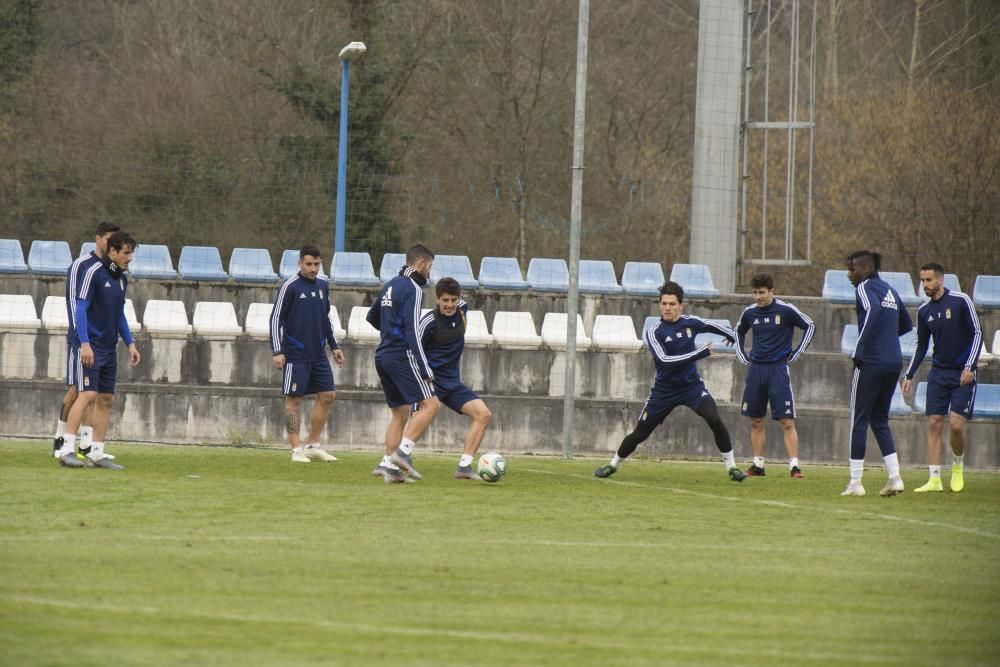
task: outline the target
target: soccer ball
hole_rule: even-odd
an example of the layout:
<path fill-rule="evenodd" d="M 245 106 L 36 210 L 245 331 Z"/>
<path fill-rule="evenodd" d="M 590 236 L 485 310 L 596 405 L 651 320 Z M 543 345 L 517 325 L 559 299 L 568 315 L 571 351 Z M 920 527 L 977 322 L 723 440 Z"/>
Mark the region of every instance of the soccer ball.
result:
<path fill-rule="evenodd" d="M 488 452 L 480 456 L 477 468 L 477 472 L 480 478 L 486 482 L 493 483 L 500 481 L 505 475 L 507 471 L 507 464 L 503 456 L 496 452 Z"/>

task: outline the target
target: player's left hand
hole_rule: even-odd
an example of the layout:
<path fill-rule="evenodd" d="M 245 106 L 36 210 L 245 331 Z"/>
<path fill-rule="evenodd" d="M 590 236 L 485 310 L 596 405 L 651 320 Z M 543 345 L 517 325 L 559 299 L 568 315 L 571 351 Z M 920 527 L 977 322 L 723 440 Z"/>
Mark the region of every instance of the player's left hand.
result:
<path fill-rule="evenodd" d="M 342 368 L 344 364 L 344 355 L 341 349 L 337 349 L 332 351 L 333 358 L 339 368 Z"/>
<path fill-rule="evenodd" d="M 133 368 L 139 365 L 141 360 L 141 356 L 134 343 L 128 346 L 128 350 L 130 362 L 129 365 Z"/>
<path fill-rule="evenodd" d="M 960 377 L 960 386 L 966 386 L 973 383 L 975 380 L 975 373 L 968 369 L 964 369 Z"/>

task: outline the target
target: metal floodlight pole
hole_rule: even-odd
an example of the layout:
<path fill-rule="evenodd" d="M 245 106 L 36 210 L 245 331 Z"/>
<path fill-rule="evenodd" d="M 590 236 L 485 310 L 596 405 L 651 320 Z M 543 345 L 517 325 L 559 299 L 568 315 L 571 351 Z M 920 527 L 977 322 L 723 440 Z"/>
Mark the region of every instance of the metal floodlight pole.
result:
<path fill-rule="evenodd" d="M 573 449 L 573 428 L 578 300 L 580 240 L 581 232 L 585 122 L 585 113 L 589 19 L 589 0 L 579 0 L 578 37 L 577 52 L 572 177 L 569 260 L 569 290 L 567 298 L 567 348 L 565 356 L 565 376 L 563 426 L 563 458 L 571 458 Z"/>
<path fill-rule="evenodd" d="M 339 56 L 342 63 L 342 73 L 338 161 L 338 168 L 335 229 L 335 252 L 344 252 L 346 223 L 346 199 L 347 146 L 349 73 L 349 62 L 364 55 L 367 49 L 363 42 L 351 42 L 340 51 Z"/>

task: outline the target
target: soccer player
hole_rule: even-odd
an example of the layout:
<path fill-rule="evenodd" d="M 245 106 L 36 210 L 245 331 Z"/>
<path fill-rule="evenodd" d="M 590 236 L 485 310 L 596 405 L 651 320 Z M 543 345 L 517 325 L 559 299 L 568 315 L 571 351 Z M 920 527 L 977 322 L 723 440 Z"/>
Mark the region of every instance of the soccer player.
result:
<path fill-rule="evenodd" d="M 138 243 L 127 233 L 119 230 L 107 239 L 107 254 L 85 271 L 74 288 L 73 321 L 80 348 L 75 353 L 75 372 L 78 394 L 69 412 L 63 445 L 58 453 L 59 461 L 67 467 L 90 467 L 120 470 L 124 468 L 103 451 L 107 433 L 117 376 L 117 345 L 119 337 L 127 344 L 131 368 L 137 366 L 141 359 L 131 334 L 124 312 L 127 284 L 126 271 Z M 84 414 L 93 403 L 93 441 L 83 461 L 77 459 L 74 447 Z"/>
<path fill-rule="evenodd" d="M 771 275 L 762 272 L 751 279 L 751 286 L 755 304 L 744 310 L 736 328 L 737 340 L 736 353 L 741 362 L 749 367 L 742 404 L 742 414 L 751 419 L 751 444 L 754 461 L 747 471 L 748 476 L 764 476 L 766 434 L 763 421 L 769 402 L 772 419 L 778 420 L 782 428 L 791 477 L 800 479 L 804 476 L 798 464 L 798 437 L 795 425 L 795 407 L 788 366 L 804 353 L 814 334 L 815 326 L 811 319 L 794 306 L 774 297 L 774 281 Z M 748 331 L 754 332 L 749 359 L 744 351 L 745 337 Z M 795 328 L 803 329 L 803 334 L 798 347 L 793 349 L 792 342 Z"/>
<path fill-rule="evenodd" d="M 72 263 L 67 271 L 65 293 L 68 322 L 66 378 L 67 390 L 63 398 L 53 443 L 53 456 L 62 449 L 67 419 L 71 408 L 78 395 L 75 373 L 76 363 L 75 356 L 79 350 L 79 341 L 74 327 L 75 289 L 81 277 L 91 265 L 100 261 L 107 251 L 107 241 L 111 234 L 121 229 L 116 223 L 102 222 L 97 225 L 95 240 L 95 250 L 79 257 Z M 93 438 L 92 416 L 93 406 L 83 416 L 79 443 L 80 452 L 85 455 L 88 451 Z"/>
<path fill-rule="evenodd" d="M 344 356 L 335 337 L 329 317 L 330 307 L 328 281 L 318 277 L 322 264 L 321 251 L 315 245 L 304 245 L 300 250 L 299 271 L 283 283 L 278 290 L 270 318 L 270 339 L 273 367 L 283 371 L 282 391 L 285 398 L 286 429 L 293 462 L 306 463 L 313 461 L 336 461 L 336 457 L 324 450 L 320 444 L 321 434 L 336 396 L 333 372 L 325 351 L 327 344 L 338 367 L 344 365 Z M 310 414 L 309 434 L 305 446 L 300 441 L 300 409 L 303 396 L 315 394 L 316 399 Z"/>
<path fill-rule="evenodd" d="M 909 396 L 914 375 L 925 357 L 931 336 L 934 343 L 932 366 L 927 382 L 926 413 L 929 417 L 927 442 L 929 481 L 914 491 L 919 493 L 944 491 L 941 480 L 941 453 L 944 418 L 948 415 L 951 448 L 953 454 L 950 487 L 953 492 L 960 492 L 964 488 L 963 461 L 966 443 L 965 424 L 972 418 L 976 389 L 976 364 L 982 348 L 982 334 L 975 308 L 970 298 L 964 293 L 951 291 L 943 285 L 944 268 L 939 263 L 929 263 L 921 267 L 920 278 L 925 293 L 930 299 L 919 308 L 917 314 L 917 349 L 905 374 L 902 387 L 905 395 Z"/>
<path fill-rule="evenodd" d="M 414 467 L 412 459 L 413 448 L 440 409 L 440 402 L 435 394 L 433 382 L 434 376 L 417 329 L 421 314 L 423 295 L 422 288 L 426 285 L 435 255 L 423 244 L 415 244 L 406 251 L 406 264 L 397 275 L 386 283 L 365 318 L 381 335 L 375 354 L 375 363 L 386 400 L 392 414 L 385 436 L 385 455 L 373 471 L 373 475 L 382 475 L 385 483 L 404 482 L 408 477 L 418 481 L 422 476 Z"/>
<path fill-rule="evenodd" d="M 470 417 L 471 421 L 464 442 L 464 448 L 454 475 L 455 479 L 475 479 L 477 475 L 472 467 L 473 459 L 480 446 L 493 415 L 482 399 L 460 380 L 460 360 L 463 352 L 466 327 L 467 303 L 461 299 L 461 286 L 454 278 L 444 277 L 435 285 L 437 306 L 421 318 L 418 324 L 418 332 L 434 374 L 433 383 L 439 401 L 456 412 Z"/>
<path fill-rule="evenodd" d="M 697 371 L 696 360 L 710 356 L 713 344 L 696 346 L 694 340 L 697 334 L 705 332 L 718 333 L 734 343 L 736 339 L 733 329 L 683 314 L 684 287 L 669 280 L 660 289 L 659 307 L 661 320 L 646 331 L 644 338 L 653 357 L 656 370 L 655 381 L 635 429 L 625 437 L 610 463 L 595 470 L 594 475 L 600 478 L 610 477 L 633 452 L 672 411 L 676 406 L 685 405 L 706 421 L 713 433 L 717 447 L 722 454 L 723 463 L 732 481 L 741 482 L 748 476 L 736 467 L 730 435 L 720 416 L 716 402 L 705 386 Z"/>
<path fill-rule="evenodd" d="M 881 496 L 893 496 L 904 491 L 897 454 L 889 424 L 889 410 L 893 393 L 902 369 L 902 359 L 899 337 L 913 329 L 912 322 L 896 290 L 879 277 L 882 255 L 868 250 L 859 250 L 847 256 L 848 277 L 856 289 L 856 308 L 860 336 L 852 356 L 855 368 L 851 388 L 851 410 L 852 430 L 850 448 L 850 481 L 841 496 L 865 496 L 862 480 L 869 423 L 882 453 L 888 476 L 887 482 L 880 492 Z"/>

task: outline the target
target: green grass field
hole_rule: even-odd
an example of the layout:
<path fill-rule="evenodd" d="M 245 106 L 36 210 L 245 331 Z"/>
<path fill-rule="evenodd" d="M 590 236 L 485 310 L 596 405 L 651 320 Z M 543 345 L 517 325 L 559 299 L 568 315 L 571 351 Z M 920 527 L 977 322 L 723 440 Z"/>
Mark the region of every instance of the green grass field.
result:
<path fill-rule="evenodd" d="M 847 468 L 806 467 L 806 480 L 792 480 L 773 462 L 769 477 L 729 482 L 720 464 L 631 461 L 612 480 L 595 480 L 590 471 L 602 461 L 511 457 L 509 477 L 497 485 L 451 479 L 456 456 L 416 456 L 426 480 L 418 484 L 389 486 L 370 476 L 375 454 L 347 453 L 336 464 L 291 464 L 285 451 L 196 447 L 114 446 L 125 472 L 61 469 L 48 454 L 46 442 L 0 442 L 0 484 L 4 505 L 0 520 L 0 665 L 471 665 L 820 665 L 831 664 L 949 665 L 1000 664 L 1000 475 L 969 473 L 966 492 L 879 498 L 883 471 L 868 470 L 866 498 L 840 498 Z M 908 489 L 924 482 L 925 469 L 903 471 Z"/>

